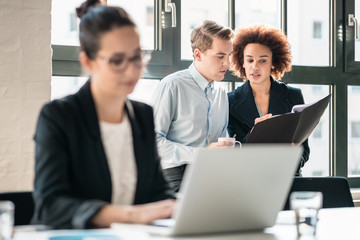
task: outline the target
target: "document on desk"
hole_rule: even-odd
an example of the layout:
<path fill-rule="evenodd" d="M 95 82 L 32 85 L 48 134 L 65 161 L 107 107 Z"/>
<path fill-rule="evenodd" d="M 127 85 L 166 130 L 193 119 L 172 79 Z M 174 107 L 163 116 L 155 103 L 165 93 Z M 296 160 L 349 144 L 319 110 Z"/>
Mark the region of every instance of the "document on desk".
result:
<path fill-rule="evenodd" d="M 310 135 L 319 122 L 330 101 L 331 95 L 331 94 L 314 103 L 310 104 L 295 105 L 290 113 L 277 115 L 256 124 L 248 138 L 247 143 L 294 143 L 297 145 L 303 143 Z"/>

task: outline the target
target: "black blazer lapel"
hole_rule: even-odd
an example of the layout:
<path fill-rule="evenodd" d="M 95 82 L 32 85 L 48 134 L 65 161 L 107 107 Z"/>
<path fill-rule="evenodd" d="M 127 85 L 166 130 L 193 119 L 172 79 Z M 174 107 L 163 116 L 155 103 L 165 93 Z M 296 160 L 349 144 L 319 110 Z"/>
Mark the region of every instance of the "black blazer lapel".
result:
<path fill-rule="evenodd" d="M 230 109 L 230 114 L 237 119 L 243 122 L 244 122 L 248 123 L 249 127 L 254 125 L 254 119 L 259 117 L 252 91 L 249 81 L 246 81 L 243 85 L 235 90 L 235 100 Z"/>
<path fill-rule="evenodd" d="M 88 131 L 94 139 L 101 139 L 99 123 L 95 106 L 94 100 L 91 93 L 90 86 L 91 84 L 90 79 L 84 84 L 84 86 L 80 88 L 79 92 L 77 93 L 78 97 L 79 103 L 81 106 L 82 113 L 84 116 L 85 123 L 88 129 Z"/>
<path fill-rule="evenodd" d="M 272 77 L 271 80 L 270 98 L 269 103 L 269 113 L 271 113 L 274 115 L 286 113 L 290 111 L 291 111 L 292 105 L 288 98 L 288 91 L 289 91 L 287 87 L 284 83 L 280 83 L 275 80 Z"/>
<path fill-rule="evenodd" d="M 103 144 L 101 139 L 101 135 L 100 130 L 99 121 L 96 110 L 94 100 L 92 96 L 90 87 L 91 83 L 90 78 L 84 85 L 77 93 L 79 103 L 81 106 L 82 113 L 84 117 L 84 123 L 87 127 L 88 131 L 93 139 L 95 143 L 96 148 L 97 148 L 95 152 L 99 155 L 96 157 L 98 164 L 101 168 L 99 170 L 103 171 L 105 177 L 104 181 L 106 183 L 104 187 L 108 188 L 106 192 L 112 193 L 112 187 L 110 171 L 107 160 Z M 110 199 L 111 201 L 111 194 Z"/>

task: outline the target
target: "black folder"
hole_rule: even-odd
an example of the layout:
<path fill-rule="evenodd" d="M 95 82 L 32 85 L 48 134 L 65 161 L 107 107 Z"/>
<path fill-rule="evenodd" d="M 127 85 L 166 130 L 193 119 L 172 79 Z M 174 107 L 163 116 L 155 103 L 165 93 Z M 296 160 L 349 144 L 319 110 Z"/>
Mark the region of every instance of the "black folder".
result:
<path fill-rule="evenodd" d="M 283 114 L 274 116 L 255 125 L 248 138 L 247 143 L 294 143 L 297 145 L 303 143 L 310 135 L 320 120 L 330 101 L 331 95 L 330 93 L 329 95 L 314 103 L 310 104 L 295 105 L 290 113 Z"/>

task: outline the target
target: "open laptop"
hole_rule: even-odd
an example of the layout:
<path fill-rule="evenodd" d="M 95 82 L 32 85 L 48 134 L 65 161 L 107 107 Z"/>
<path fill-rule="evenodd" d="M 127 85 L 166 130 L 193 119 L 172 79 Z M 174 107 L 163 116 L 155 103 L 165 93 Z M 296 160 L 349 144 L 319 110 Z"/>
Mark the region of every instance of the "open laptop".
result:
<path fill-rule="evenodd" d="M 198 234 L 259 230 L 274 225 L 278 213 L 283 207 L 302 153 L 302 147 L 279 144 L 274 145 L 270 144 L 263 145 L 259 144 L 246 145 L 241 149 L 228 149 L 206 150 L 200 151 L 194 163 L 187 168 L 185 173 L 173 219 L 155 221 L 154 223 L 163 226 L 120 224 L 112 224 L 113 228 L 129 228 L 146 231 L 150 233 L 171 236 Z M 169 221 L 171 226 L 165 227 Z"/>

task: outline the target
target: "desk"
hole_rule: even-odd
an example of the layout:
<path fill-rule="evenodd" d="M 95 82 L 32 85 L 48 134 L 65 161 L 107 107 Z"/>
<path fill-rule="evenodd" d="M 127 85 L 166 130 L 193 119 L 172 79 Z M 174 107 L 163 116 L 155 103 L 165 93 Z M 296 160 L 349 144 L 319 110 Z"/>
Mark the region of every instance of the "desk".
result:
<path fill-rule="evenodd" d="M 296 228 L 294 224 L 294 211 L 283 211 L 278 214 L 277 222 L 273 227 L 268 228 L 261 232 L 254 232 L 230 234 L 223 234 L 207 236 L 185 237 L 181 237 L 175 238 L 169 237 L 149 236 L 145 233 L 125 233 L 121 239 L 128 240 L 132 239 L 140 240 L 144 239 L 155 240 L 169 240 L 173 239 L 182 240 L 253 240 L 296 240 L 297 238 Z M 360 239 L 360 207 L 353 208 L 344 208 L 322 209 L 319 213 L 318 231 L 316 239 L 319 240 L 345 240 Z M 49 232 L 22 232 L 20 231 L 15 233 L 14 240 L 38 240 L 47 239 Z M 301 240 L 312 239 L 303 237 Z M 60 231 L 50 231 L 55 233 Z"/>

